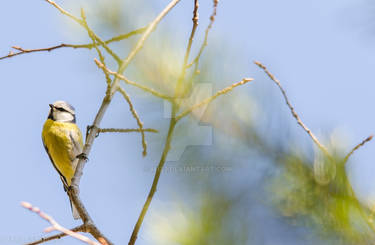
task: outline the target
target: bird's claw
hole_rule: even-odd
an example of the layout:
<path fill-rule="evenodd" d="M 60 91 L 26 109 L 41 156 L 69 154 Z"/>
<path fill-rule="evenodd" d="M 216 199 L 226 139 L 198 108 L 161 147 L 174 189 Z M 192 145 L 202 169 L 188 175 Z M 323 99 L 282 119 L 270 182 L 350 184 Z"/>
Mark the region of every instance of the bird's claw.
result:
<path fill-rule="evenodd" d="M 84 161 L 88 161 L 89 160 L 86 153 L 82 152 L 82 153 L 76 156 L 76 158 L 86 160 Z"/>
<path fill-rule="evenodd" d="M 89 125 L 87 126 L 86 135 L 86 140 L 91 130 L 95 127 L 97 126 L 94 125 Z M 99 131 L 98 131 L 95 136 L 95 138 L 99 136 Z"/>

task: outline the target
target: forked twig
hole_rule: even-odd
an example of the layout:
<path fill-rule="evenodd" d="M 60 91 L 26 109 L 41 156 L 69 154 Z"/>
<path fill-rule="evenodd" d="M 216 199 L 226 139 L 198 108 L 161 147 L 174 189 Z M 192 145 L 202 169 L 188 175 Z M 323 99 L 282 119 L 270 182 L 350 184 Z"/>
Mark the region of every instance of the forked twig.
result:
<path fill-rule="evenodd" d="M 99 68 L 103 70 L 103 71 L 115 76 L 117 79 L 121 80 L 130 85 L 134 86 L 143 90 L 153 95 L 162 99 L 169 100 L 173 100 L 173 97 L 167 95 L 161 94 L 162 93 L 156 91 L 153 89 L 130 80 L 125 77 L 125 76 L 113 71 L 112 71 L 106 67 L 106 66 L 96 59 L 95 58 L 95 62 Z"/>
<path fill-rule="evenodd" d="M 99 243 L 94 241 L 83 235 L 68 229 L 62 226 L 50 216 L 47 214 L 43 212 L 38 208 L 27 202 L 22 202 L 21 205 L 25 208 L 37 214 L 42 218 L 47 221 L 52 225 L 44 230 L 45 232 L 58 231 L 59 231 L 67 235 L 75 238 L 88 244 L 93 245 L 102 245 Z M 56 238 L 57 240 L 57 236 L 55 236 Z M 61 237 L 63 236 L 58 235 Z M 53 239 L 48 239 L 51 240 Z M 36 243 L 31 243 L 34 244 Z"/>

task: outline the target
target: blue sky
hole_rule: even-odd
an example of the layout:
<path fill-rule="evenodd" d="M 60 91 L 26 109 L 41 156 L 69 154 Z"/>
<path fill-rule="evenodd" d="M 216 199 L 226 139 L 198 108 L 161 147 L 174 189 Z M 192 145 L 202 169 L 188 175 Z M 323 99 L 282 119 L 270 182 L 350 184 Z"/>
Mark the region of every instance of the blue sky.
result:
<path fill-rule="evenodd" d="M 262 72 L 252 62 L 258 60 L 265 64 L 281 81 L 297 111 L 308 126 L 319 135 L 324 137 L 337 128 L 346 136 L 346 146 L 351 147 L 375 132 L 374 97 L 375 86 L 373 72 L 375 66 L 374 41 L 375 20 L 371 11 L 373 6 L 369 1 L 350 0 L 340 1 L 307 0 L 227 1 L 221 0 L 219 6 L 218 15 L 209 40 L 213 48 L 207 53 L 214 52 L 216 61 L 226 70 L 230 70 L 235 77 L 223 77 L 227 81 L 237 81 L 244 77 L 254 77 L 257 83 L 270 83 Z M 2 130 L 1 151 L 3 156 L 0 183 L 2 190 L 0 244 L 19 244 L 39 238 L 47 223 L 20 207 L 20 201 L 31 202 L 51 214 L 63 225 L 70 227 L 77 225 L 71 218 L 67 198 L 55 171 L 50 164 L 41 142 L 41 129 L 48 112 L 48 104 L 59 99 L 67 100 L 77 108 L 78 125 L 83 129 L 93 120 L 105 91 L 103 77 L 92 61 L 96 53 L 85 50 L 60 49 L 50 53 L 29 54 L 0 61 L 2 119 L 0 125 Z M 82 179 L 82 197 L 87 203 L 94 219 L 108 236 L 117 244 L 126 244 L 147 193 L 153 176 L 143 170 L 158 159 L 157 153 L 147 158 L 142 158 L 138 134 L 127 135 L 102 135 L 96 140 Z M 14 44 L 28 49 L 50 46 L 65 42 L 83 42 L 83 35 L 78 35 L 78 28 L 66 27 L 68 20 L 43 1 L 13 1 L 7 0 L 0 3 L 0 55 L 6 55 Z M 354 155 L 348 169 L 354 187 L 361 200 L 375 200 L 374 159 L 375 144 L 369 143 Z M 175 34 L 179 40 L 187 40 L 191 24 L 191 2 L 182 0 L 181 4 L 164 20 L 171 29 L 176 24 Z M 116 97 L 102 124 L 114 127 L 135 127 L 134 122 L 120 98 Z M 134 96 L 141 115 L 151 106 L 161 112 L 151 115 L 163 119 L 162 101 L 145 101 Z M 211 2 L 202 2 L 198 43 L 201 39 L 211 10 Z M 162 177 L 159 191 L 155 197 L 155 206 L 169 200 L 168 191 L 162 188 L 171 183 Z M 305 140 L 309 140 L 303 131 L 299 129 L 285 108 L 286 115 L 298 136 Z M 154 16 L 169 2 L 164 0 L 147 7 Z M 284 103 L 275 86 L 268 86 L 274 103 Z M 58 1 L 71 10 L 79 14 L 79 5 L 69 1 Z M 69 237 L 50 244 L 80 244 Z M 142 230 L 137 244 L 151 244 L 142 236 Z M 214 51 L 222 45 L 234 53 Z M 162 144 L 155 139 L 149 145 L 156 148 Z M 144 119 L 146 127 L 153 127 L 147 123 L 147 114 Z"/>

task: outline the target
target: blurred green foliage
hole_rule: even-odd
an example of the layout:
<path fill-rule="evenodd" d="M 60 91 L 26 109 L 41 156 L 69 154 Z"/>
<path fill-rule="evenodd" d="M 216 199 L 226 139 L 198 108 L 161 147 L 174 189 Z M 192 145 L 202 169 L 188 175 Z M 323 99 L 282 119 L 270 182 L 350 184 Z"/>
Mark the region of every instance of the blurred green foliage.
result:
<path fill-rule="evenodd" d="M 281 160 L 280 173 L 272 182 L 269 187 L 270 193 L 274 204 L 286 218 L 287 217 L 296 224 L 309 226 L 314 228 L 320 235 L 337 240 L 344 244 L 367 244 L 374 236 L 372 230 L 372 225 L 369 219 L 369 211 L 361 205 L 355 195 L 349 181 L 345 168 L 344 158 L 338 155 L 323 158 L 323 165 L 330 165 L 335 167 L 326 167 L 324 171 L 314 171 L 313 165 L 317 164 L 297 154 L 291 154 L 286 156 Z M 320 175 L 331 175 L 331 180 L 322 182 Z"/>
<path fill-rule="evenodd" d="M 151 222 L 148 230 L 153 240 L 157 244 L 173 244 L 188 245 L 205 244 L 209 245 L 246 244 L 251 244 L 249 237 L 250 231 L 249 222 L 244 217 L 244 213 L 239 214 L 238 210 L 243 212 L 244 205 L 241 209 L 239 203 L 240 196 L 233 197 L 228 193 L 211 189 L 207 189 L 198 194 L 194 202 L 189 204 L 183 200 L 176 201 L 172 207 L 163 211 L 159 210 L 151 214 Z"/>

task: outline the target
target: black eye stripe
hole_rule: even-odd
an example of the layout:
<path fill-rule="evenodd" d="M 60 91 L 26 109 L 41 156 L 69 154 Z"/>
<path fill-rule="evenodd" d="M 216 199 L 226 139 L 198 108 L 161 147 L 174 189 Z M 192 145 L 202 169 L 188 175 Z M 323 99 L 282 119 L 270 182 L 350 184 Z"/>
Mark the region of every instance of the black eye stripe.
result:
<path fill-rule="evenodd" d="M 63 108 L 57 107 L 55 107 L 56 109 L 60 111 L 64 111 L 66 112 L 68 111 Z"/>

